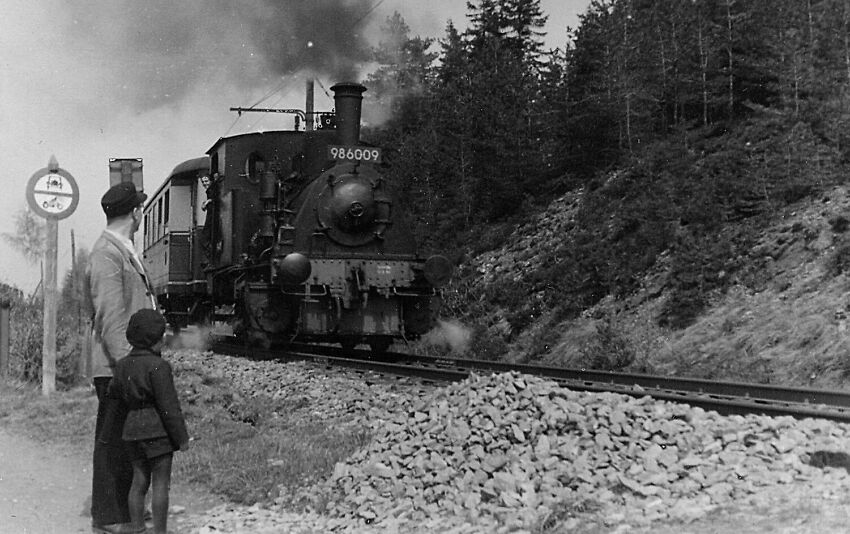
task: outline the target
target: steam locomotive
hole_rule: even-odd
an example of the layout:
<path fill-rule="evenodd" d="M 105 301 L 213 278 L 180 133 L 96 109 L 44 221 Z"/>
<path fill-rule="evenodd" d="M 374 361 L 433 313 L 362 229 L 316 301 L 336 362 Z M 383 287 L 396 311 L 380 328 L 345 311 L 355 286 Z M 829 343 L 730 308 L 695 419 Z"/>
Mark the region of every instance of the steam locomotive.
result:
<path fill-rule="evenodd" d="M 220 138 L 204 155 L 178 164 L 145 205 L 143 258 L 155 293 L 170 324 L 176 328 L 205 322 L 231 326 L 232 333 L 247 343 L 265 346 L 298 342 L 338 343 L 347 348 L 366 343 L 376 352 L 386 351 L 393 341 L 416 339 L 433 326 L 440 303 L 440 288 L 450 279 L 452 267 L 444 255 L 420 256 L 408 224 L 383 173 L 381 149 L 359 141 L 363 85 L 349 83 L 333 85 L 335 113 L 322 113 L 318 128 L 257 132 Z"/>

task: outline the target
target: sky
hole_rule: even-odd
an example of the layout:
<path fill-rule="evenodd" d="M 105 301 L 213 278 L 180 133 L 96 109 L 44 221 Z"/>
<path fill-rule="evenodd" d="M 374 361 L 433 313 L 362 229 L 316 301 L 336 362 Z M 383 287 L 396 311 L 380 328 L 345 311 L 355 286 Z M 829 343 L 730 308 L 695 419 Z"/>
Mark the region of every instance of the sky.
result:
<path fill-rule="evenodd" d="M 3 15 L 0 19 L 0 234 L 15 234 L 15 215 L 27 206 L 25 189 L 29 178 L 55 157 L 60 167 L 75 177 L 81 194 L 77 210 L 59 223 L 59 284 L 71 265 L 71 231 L 77 248 L 90 249 L 106 223 L 99 201 L 109 184 L 108 165 L 109 158 L 143 158 L 144 190 L 151 195 L 179 162 L 203 155 L 222 136 L 266 129 L 290 129 L 293 119 L 289 115 L 248 113 L 238 116 L 229 107 L 304 107 L 306 77 L 316 77 L 316 110 L 331 110 L 330 86 L 342 78 L 363 82 L 362 50 L 378 41 L 380 25 L 397 10 L 416 36 L 442 38 L 449 19 L 459 28 L 467 27 L 466 0 L 108 0 L 3 0 Z M 574 27 L 591 0 L 540 0 L 547 18 L 545 48 L 563 48 L 567 41 L 567 27 Z M 37 288 L 41 271 L 0 238 L 0 281 L 30 292 Z"/>

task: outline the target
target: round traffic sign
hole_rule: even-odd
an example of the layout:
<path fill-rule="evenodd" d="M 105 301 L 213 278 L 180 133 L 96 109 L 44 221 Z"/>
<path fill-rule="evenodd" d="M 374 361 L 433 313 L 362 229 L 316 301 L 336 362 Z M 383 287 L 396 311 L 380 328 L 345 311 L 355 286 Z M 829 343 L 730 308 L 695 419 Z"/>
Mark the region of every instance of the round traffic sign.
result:
<path fill-rule="evenodd" d="M 76 182 L 70 173 L 58 167 L 56 168 L 44 168 L 35 172 L 29 180 L 26 191 L 27 199 L 33 211 L 45 218 L 56 219 L 63 219 L 71 215 L 75 210 L 79 201 L 79 190 Z"/>

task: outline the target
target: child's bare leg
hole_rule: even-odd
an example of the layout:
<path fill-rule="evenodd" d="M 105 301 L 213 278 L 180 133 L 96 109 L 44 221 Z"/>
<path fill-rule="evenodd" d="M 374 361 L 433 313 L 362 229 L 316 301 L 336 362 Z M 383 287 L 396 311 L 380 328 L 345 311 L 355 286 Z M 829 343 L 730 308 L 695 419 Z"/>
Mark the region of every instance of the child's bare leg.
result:
<path fill-rule="evenodd" d="M 129 511 L 132 525 L 135 530 L 142 530 L 145 528 L 144 515 L 145 493 L 146 495 L 151 479 L 151 467 L 147 460 L 132 460 L 133 478 L 130 490 L 128 496 Z"/>
<path fill-rule="evenodd" d="M 154 534 L 167 534 L 167 524 L 169 501 L 170 480 L 172 464 L 173 453 L 168 453 L 149 460 L 151 465 L 152 497 L 152 510 L 154 530 Z"/>

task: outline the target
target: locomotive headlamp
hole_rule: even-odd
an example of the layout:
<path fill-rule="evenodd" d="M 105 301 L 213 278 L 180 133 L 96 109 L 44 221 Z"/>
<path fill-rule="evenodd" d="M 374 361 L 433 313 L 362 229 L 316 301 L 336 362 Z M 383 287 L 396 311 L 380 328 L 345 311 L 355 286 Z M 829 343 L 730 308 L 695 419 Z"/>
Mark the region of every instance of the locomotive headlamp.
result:
<path fill-rule="evenodd" d="M 445 256 L 439 255 L 433 255 L 426 260 L 424 267 L 424 274 L 429 283 L 436 287 L 440 287 L 446 284 L 449 280 L 453 270 L 450 262 Z"/>
<path fill-rule="evenodd" d="M 308 279 L 311 273 L 311 265 L 309 259 L 305 256 L 299 253 L 290 253 L 280 260 L 277 266 L 278 274 L 280 279 L 283 284 L 292 285 L 302 284 Z"/>

